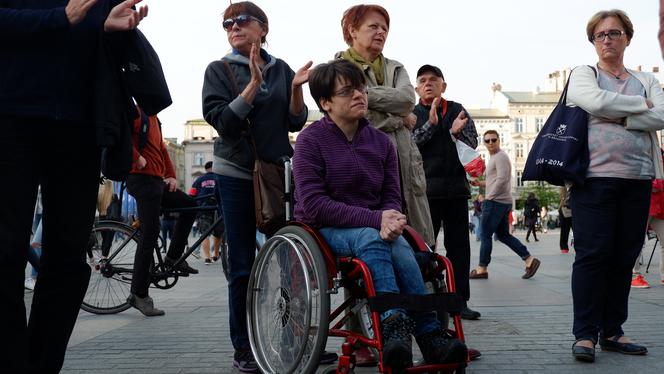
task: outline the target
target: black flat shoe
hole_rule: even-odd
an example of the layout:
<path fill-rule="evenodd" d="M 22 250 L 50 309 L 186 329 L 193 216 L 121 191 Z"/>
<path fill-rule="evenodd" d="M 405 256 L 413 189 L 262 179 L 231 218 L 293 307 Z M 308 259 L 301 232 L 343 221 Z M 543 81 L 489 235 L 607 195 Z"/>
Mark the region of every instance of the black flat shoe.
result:
<path fill-rule="evenodd" d="M 610 339 L 602 339 L 598 342 L 600 346 L 603 351 L 613 351 L 629 355 L 644 355 L 648 353 L 647 347 L 630 342 L 626 343 L 619 342 L 618 339 L 623 335 L 617 335 Z"/>
<path fill-rule="evenodd" d="M 573 345 L 572 350 L 573 355 L 576 360 L 584 362 L 591 362 L 589 363 L 595 362 L 595 347 L 593 346 L 592 348 L 580 346 L 577 345 L 578 342 L 586 340 L 593 341 L 589 339 L 577 339 Z"/>
<path fill-rule="evenodd" d="M 481 317 L 481 313 L 471 309 L 466 306 L 461 310 L 460 314 L 462 319 L 469 320 L 477 320 Z"/>

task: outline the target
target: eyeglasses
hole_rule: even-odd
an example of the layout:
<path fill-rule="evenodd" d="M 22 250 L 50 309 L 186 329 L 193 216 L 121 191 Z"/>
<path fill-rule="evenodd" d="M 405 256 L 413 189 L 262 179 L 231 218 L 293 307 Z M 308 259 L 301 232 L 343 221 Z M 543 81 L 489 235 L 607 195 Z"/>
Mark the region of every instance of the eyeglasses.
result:
<path fill-rule="evenodd" d="M 364 94 L 368 94 L 367 87 L 365 86 L 355 87 L 347 86 L 345 87 L 344 87 L 340 90 L 334 93 L 334 96 L 343 97 L 351 97 L 354 93 L 356 90 Z"/>
<path fill-rule="evenodd" d="M 620 39 L 623 34 L 625 34 L 625 32 L 620 30 L 610 30 L 607 32 L 601 32 L 593 35 L 593 41 L 596 42 L 600 42 L 604 41 L 607 36 L 608 36 L 610 40 L 616 40 Z"/>
<path fill-rule="evenodd" d="M 488 144 L 489 143 L 496 143 L 498 140 L 498 138 L 487 138 L 489 139 L 484 139 L 484 142 Z"/>
<path fill-rule="evenodd" d="M 249 15 L 239 15 L 236 17 L 227 19 L 222 22 L 223 29 L 228 32 L 232 29 L 234 24 L 236 24 L 240 27 L 243 27 L 253 20 L 263 25 L 263 21 L 253 16 Z"/>

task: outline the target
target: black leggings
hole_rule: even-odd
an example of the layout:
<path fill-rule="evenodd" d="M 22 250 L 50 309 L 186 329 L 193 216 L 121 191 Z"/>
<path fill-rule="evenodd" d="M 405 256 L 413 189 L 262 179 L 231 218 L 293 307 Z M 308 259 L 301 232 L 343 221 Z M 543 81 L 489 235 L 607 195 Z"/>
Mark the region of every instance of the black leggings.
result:
<path fill-rule="evenodd" d="M 159 216 L 162 206 L 166 208 L 197 207 L 195 200 L 180 190 L 172 192 L 168 191 L 167 186 L 161 178 L 147 175 L 131 174 L 127 179 L 127 190 L 136 199 L 138 214 L 142 235 L 139 240 L 135 256 L 133 278 L 132 276 L 131 292 L 140 298 L 148 295 L 148 289 L 150 282 L 149 269 L 153 259 L 153 250 L 156 246 L 160 228 Z M 174 228 L 174 234 L 166 256 L 174 260 L 178 259 L 183 253 L 191 228 L 196 217 L 196 210 L 180 212 Z"/>
<path fill-rule="evenodd" d="M 526 240 L 528 240 L 531 233 L 531 231 L 535 240 L 538 240 L 536 233 L 536 229 L 535 227 L 536 223 L 534 222 L 530 222 L 528 225 L 528 230 L 526 236 Z"/>

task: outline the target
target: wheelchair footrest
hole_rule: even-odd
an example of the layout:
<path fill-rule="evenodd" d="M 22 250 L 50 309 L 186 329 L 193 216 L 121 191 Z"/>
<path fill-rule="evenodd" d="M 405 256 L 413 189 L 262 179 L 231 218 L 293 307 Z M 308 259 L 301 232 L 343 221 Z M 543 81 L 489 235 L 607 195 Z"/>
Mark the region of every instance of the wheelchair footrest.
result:
<path fill-rule="evenodd" d="M 463 309 L 464 301 L 460 295 L 452 293 L 439 293 L 435 294 L 419 295 L 395 294 L 386 294 L 368 298 L 368 305 L 372 311 L 383 312 L 391 309 L 402 308 L 410 311 L 423 312 L 431 311 L 457 313 Z"/>

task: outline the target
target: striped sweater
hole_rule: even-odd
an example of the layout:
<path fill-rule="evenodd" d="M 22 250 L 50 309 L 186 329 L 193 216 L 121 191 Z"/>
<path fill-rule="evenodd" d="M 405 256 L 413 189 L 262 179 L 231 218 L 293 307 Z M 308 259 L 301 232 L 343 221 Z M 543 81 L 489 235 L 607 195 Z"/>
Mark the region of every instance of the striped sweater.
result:
<path fill-rule="evenodd" d="M 295 219 L 316 227 L 369 227 L 380 229 L 382 211 L 390 209 L 401 211 L 401 200 L 397 159 L 394 145 L 385 134 L 369 125 L 369 121 L 361 118 L 359 127 L 352 141 L 348 141 L 342 131 L 326 116 L 304 129 L 298 136 L 293 159 L 293 170 L 295 182 Z"/>

